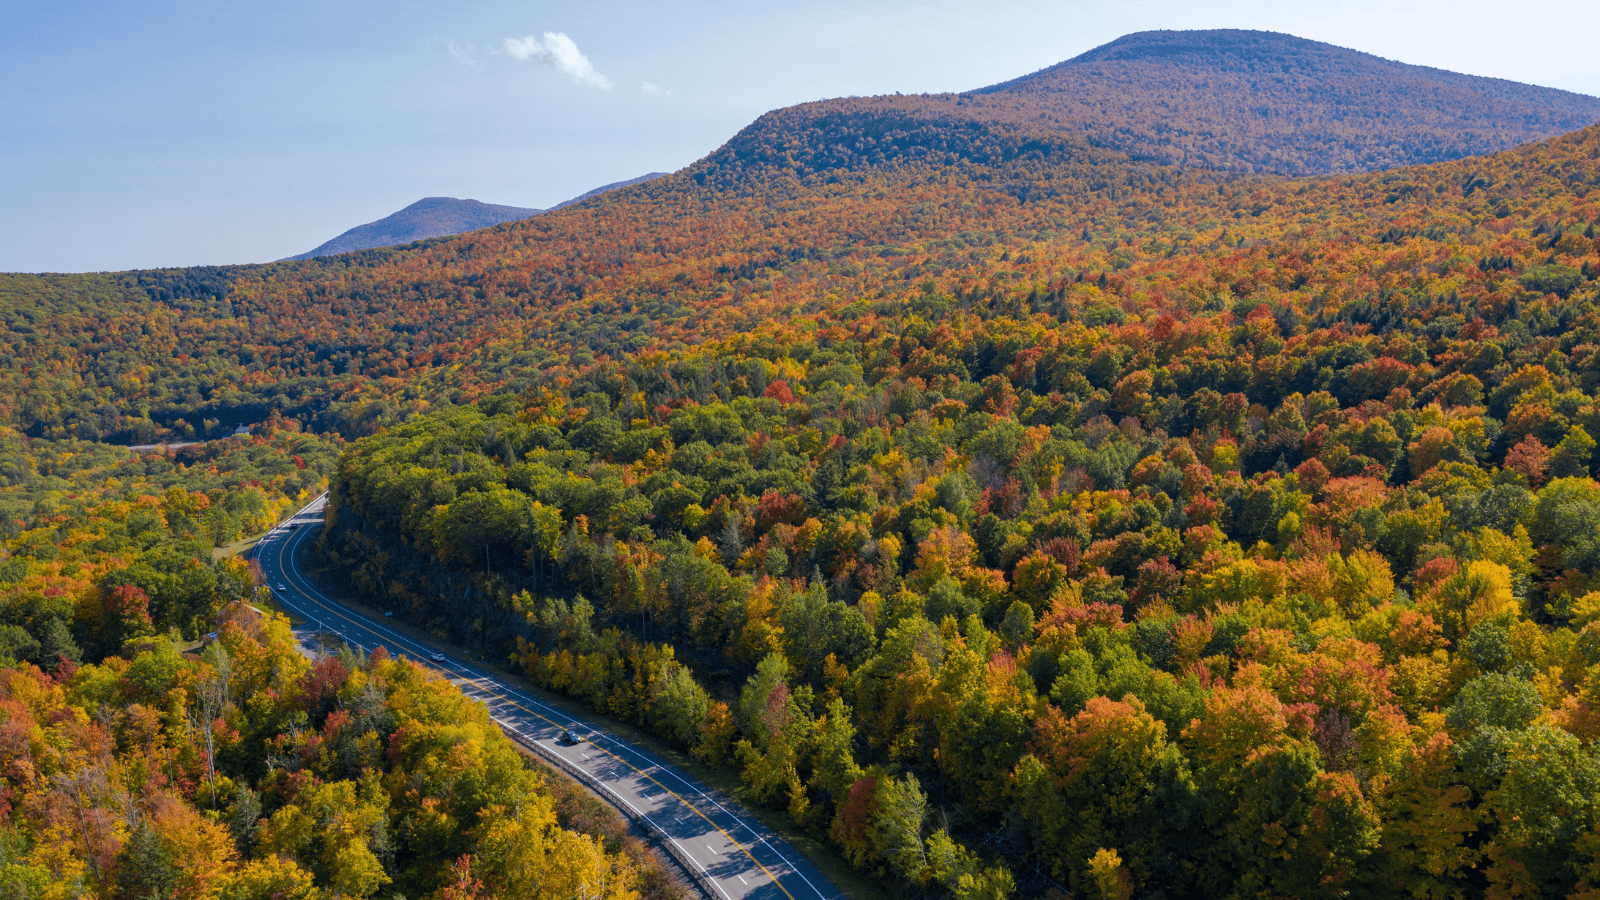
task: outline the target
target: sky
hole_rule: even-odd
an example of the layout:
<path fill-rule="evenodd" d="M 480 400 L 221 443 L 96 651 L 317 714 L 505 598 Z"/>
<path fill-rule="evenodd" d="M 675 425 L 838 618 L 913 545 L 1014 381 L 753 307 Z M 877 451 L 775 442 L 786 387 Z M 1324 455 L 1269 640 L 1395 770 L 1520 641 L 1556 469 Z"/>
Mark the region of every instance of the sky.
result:
<path fill-rule="evenodd" d="M 837 96 L 970 90 L 1041 69 L 1128 33 L 1156 29 L 1247 28 L 1285 32 L 1406 62 L 1600 95 L 1591 41 L 1600 28 L 1600 5 L 1590 0 L 1391 0 L 1384 2 L 1325 0 L 997 0 L 922 3 L 845 0 L 766 2 L 419 0 L 311 0 L 10 3 L 0 33 L 0 271 L 69 272 L 271 261 L 308 250 L 353 226 L 381 218 L 425 196 L 447 196 L 542 209 L 603 184 L 692 164 L 770 108 Z"/>

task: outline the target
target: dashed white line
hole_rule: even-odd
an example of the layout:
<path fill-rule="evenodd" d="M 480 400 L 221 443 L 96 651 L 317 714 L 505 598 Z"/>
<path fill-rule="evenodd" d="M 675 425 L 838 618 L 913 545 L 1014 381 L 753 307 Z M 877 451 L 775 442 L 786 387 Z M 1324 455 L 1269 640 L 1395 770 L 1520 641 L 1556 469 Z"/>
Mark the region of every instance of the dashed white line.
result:
<path fill-rule="evenodd" d="M 722 893 L 724 897 L 729 897 L 726 890 L 711 875 L 704 865 L 683 847 L 683 845 L 674 838 L 672 840 L 697 867 L 699 867 L 709 881 Z"/>
<path fill-rule="evenodd" d="M 742 827 L 747 831 L 751 832 L 759 844 L 766 846 L 768 850 L 774 852 L 782 862 L 787 862 L 782 853 L 777 852 L 776 848 L 767 840 L 765 835 L 756 831 L 736 813 L 729 810 L 713 798 L 708 796 L 696 785 L 689 783 L 679 774 L 668 769 L 667 774 L 677 780 L 684 782 L 685 786 L 699 794 L 704 799 L 709 801 L 711 805 L 731 818 L 736 826 Z M 685 854 L 691 858 L 724 897 L 728 897 L 726 890 L 710 874 L 706 867 L 685 850 Z M 631 808 L 643 818 L 643 812 L 609 785 L 601 784 L 611 794 Z M 384 628 L 381 624 L 377 624 L 373 634 L 376 638 L 376 631 L 382 631 L 390 634 L 397 640 L 410 643 L 414 642 L 388 628 Z M 291 553 L 288 558 L 289 566 L 284 566 L 286 570 L 293 569 L 292 575 L 301 579 L 305 578 L 293 565 L 293 558 Z M 647 760 L 649 759 L 648 755 L 641 752 L 635 748 L 622 745 L 624 750 Z M 307 598 L 313 606 L 320 605 L 317 592 L 312 588 Z M 479 678 L 467 678 L 461 680 L 477 688 L 481 689 L 483 685 Z M 338 608 L 338 604 L 330 601 L 330 610 L 336 615 L 344 615 L 349 616 L 350 614 Z M 804 875 L 794 871 L 810 888 L 816 889 Z M 291 543 L 290 538 L 299 536 L 286 533 L 283 536 L 285 544 Z M 718 852 L 706 845 L 709 852 L 714 856 L 719 856 Z M 396 648 L 400 656 L 404 657 L 408 655 L 403 649 Z M 360 621 L 360 626 L 372 627 L 364 619 Z M 306 507 L 308 509 L 323 498 L 319 497 Z M 582 754 L 585 761 L 592 761 L 592 757 L 587 754 Z M 749 883 L 743 876 L 739 875 L 741 882 L 749 886 Z M 279 565 L 283 566 L 284 558 L 280 554 Z M 673 838 L 673 843 L 682 848 L 682 844 Z M 543 706 L 538 701 L 529 699 L 531 703 Z M 360 647 L 353 639 L 350 643 Z M 819 897 L 825 896 L 818 891 Z M 482 680 L 491 680 L 481 676 Z M 676 821 L 681 824 L 681 817 Z M 515 688 L 510 689 L 515 693 Z M 502 685 L 496 685 L 502 687 L 507 687 Z M 609 736 L 604 736 L 609 740 Z M 294 580 L 293 576 L 290 580 Z"/>

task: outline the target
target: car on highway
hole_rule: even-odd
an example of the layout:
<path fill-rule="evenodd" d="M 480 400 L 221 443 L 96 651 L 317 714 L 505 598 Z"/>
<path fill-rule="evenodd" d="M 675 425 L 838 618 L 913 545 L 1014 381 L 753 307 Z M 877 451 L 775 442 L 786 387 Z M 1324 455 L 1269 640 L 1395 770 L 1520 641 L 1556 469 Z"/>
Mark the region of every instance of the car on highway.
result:
<path fill-rule="evenodd" d="M 567 746 L 573 746 L 580 742 L 581 738 L 570 729 L 564 729 L 559 736 L 557 740 L 560 744 Z"/>
<path fill-rule="evenodd" d="M 276 588 L 277 591 L 281 593 L 286 593 L 288 589 L 287 589 L 286 585 L 280 583 Z"/>
<path fill-rule="evenodd" d="M 431 660 L 438 662 L 445 662 L 447 658 L 445 654 L 440 652 L 435 652 L 431 654 Z"/>

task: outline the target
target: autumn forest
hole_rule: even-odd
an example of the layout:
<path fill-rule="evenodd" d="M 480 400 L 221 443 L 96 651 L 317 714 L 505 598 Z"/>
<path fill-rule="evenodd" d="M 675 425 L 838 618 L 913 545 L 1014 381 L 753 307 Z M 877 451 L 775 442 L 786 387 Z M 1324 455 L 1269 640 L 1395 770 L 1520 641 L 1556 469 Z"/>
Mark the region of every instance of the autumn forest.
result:
<path fill-rule="evenodd" d="M 0 886 L 17 898 L 674 897 L 686 890 L 595 801 L 518 753 L 481 708 L 415 663 L 346 649 L 304 656 L 241 546 L 326 489 L 331 501 L 311 560 L 329 583 L 736 778 L 740 798 L 895 894 L 920 897 L 1238 897 L 1582 898 L 1600 896 L 1600 132 L 1600 100 L 1474 83 L 1315 44 L 1219 32 L 1125 40 L 1040 74 L 972 94 L 847 98 L 770 112 L 691 168 L 554 212 L 449 239 L 270 265 L 0 279 Z M 1209 65 L 1218 101 L 1176 112 L 1163 99 Z M 1305 111 L 1319 84 L 1352 111 L 1345 127 Z M 1252 84 L 1272 114 L 1240 116 Z M 1436 99 L 1472 97 L 1459 122 Z M 1297 109 L 1324 130 L 1283 127 Z"/>

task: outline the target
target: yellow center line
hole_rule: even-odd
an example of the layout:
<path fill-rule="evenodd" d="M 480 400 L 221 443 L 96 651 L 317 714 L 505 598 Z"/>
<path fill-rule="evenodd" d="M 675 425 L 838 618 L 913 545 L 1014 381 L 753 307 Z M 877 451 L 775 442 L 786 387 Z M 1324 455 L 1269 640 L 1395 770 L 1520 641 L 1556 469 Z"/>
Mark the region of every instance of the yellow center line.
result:
<path fill-rule="evenodd" d="M 700 817 L 748 857 L 791 900 L 796 900 L 778 878 L 754 856 L 752 852 L 709 817 L 705 812 L 676 792 L 662 784 L 655 778 L 609 750 L 590 741 L 590 746 L 631 769 L 640 776 L 673 796 Z M 513 699 L 502 695 L 491 689 L 475 685 L 475 689 L 496 697 L 557 728 L 565 727 Z M 369 627 L 363 622 L 353 618 L 340 609 L 310 598 L 314 604 L 354 625 L 370 631 Z M 286 583 L 292 581 L 284 564 L 284 551 L 280 550 L 277 561 L 280 572 Z M 434 668 L 419 660 L 411 661 L 431 672 Z M 440 674 L 449 675 L 443 669 L 439 669 Z"/>
<path fill-rule="evenodd" d="M 590 741 L 589 745 L 636 772 L 640 776 L 670 794 L 702 818 L 742 852 L 755 864 L 792 900 L 793 896 L 782 884 L 777 877 L 754 857 L 750 850 L 732 836 L 695 805 L 676 792 L 664 785 L 652 776 L 611 751 Z M 506 697 L 491 689 L 481 687 L 477 689 L 511 704 L 559 729 L 563 726 L 511 698 Z"/>

